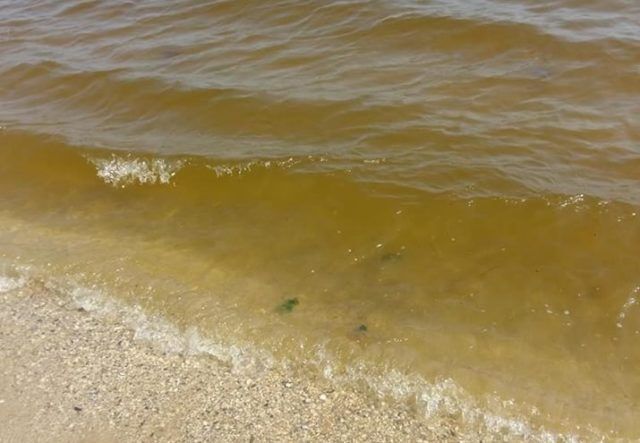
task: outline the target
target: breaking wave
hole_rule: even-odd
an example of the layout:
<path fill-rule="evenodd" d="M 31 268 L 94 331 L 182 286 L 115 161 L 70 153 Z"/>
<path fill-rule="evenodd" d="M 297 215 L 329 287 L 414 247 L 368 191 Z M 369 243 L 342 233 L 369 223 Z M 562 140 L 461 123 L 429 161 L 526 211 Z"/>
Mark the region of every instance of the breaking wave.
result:
<path fill-rule="evenodd" d="M 181 169 L 185 162 L 181 160 L 171 160 L 160 158 L 145 159 L 141 158 L 132 158 L 131 156 L 119 157 L 113 155 L 110 159 L 89 157 L 89 161 L 96 167 L 98 176 L 106 183 L 114 186 L 121 187 L 132 184 L 169 184 L 176 173 Z"/>

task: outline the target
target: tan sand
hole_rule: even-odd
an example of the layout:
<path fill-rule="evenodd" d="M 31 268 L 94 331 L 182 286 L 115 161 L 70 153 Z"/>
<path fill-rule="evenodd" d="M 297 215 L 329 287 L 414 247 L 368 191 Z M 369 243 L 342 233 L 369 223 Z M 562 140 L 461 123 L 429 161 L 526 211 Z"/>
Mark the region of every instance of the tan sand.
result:
<path fill-rule="evenodd" d="M 349 388 L 332 388 L 324 381 L 290 376 L 275 370 L 268 370 L 258 379 L 235 373 L 225 364 L 209 356 L 186 356 L 164 353 L 143 342 L 135 340 L 132 330 L 116 320 L 101 318 L 78 307 L 65 297 L 33 285 L 0 294 L 0 357 L 1 361 L 0 398 L 0 441 L 65 441 L 247 441 L 446 441 L 477 440 L 482 436 L 459 435 L 455 421 L 426 422 L 404 407 L 383 402 Z"/>

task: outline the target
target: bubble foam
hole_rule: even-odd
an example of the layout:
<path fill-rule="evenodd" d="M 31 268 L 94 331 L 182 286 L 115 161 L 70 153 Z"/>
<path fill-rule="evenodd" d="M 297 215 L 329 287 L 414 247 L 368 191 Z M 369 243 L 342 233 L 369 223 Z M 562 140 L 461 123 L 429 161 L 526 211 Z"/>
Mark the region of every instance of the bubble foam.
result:
<path fill-rule="evenodd" d="M 114 156 L 108 159 L 102 158 L 89 158 L 88 160 L 96 167 L 98 176 L 106 183 L 114 186 L 118 186 L 122 187 L 133 184 L 169 184 L 175 175 L 183 166 L 184 162 L 180 160 L 172 160 L 157 158 L 150 159 L 123 157 Z"/>

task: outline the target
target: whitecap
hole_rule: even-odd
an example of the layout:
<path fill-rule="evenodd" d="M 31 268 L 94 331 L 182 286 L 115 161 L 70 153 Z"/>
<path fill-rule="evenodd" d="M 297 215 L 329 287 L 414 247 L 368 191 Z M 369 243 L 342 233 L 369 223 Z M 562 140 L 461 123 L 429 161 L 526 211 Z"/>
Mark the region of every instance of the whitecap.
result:
<path fill-rule="evenodd" d="M 171 180 L 184 164 L 184 161 L 158 158 L 149 159 L 125 157 L 118 157 L 114 155 L 110 158 L 87 158 L 97 168 L 97 175 L 106 183 L 115 186 L 123 187 L 127 185 L 136 184 L 169 184 Z"/>

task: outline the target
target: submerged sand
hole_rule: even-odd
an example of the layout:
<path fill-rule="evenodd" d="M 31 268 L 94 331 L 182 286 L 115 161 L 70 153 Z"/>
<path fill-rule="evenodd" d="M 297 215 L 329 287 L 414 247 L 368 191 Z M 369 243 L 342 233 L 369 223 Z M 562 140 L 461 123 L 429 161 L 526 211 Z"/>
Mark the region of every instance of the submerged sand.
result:
<path fill-rule="evenodd" d="M 353 388 L 337 388 L 320 379 L 283 373 L 280 369 L 268 369 L 255 379 L 244 373 L 238 373 L 226 364 L 210 356 L 170 354 L 156 349 L 149 343 L 134 339 L 134 332 L 120 320 L 100 317 L 79 307 L 62 295 L 34 285 L 0 294 L 0 357 L 1 361 L 0 396 L 0 441 L 119 441 L 405 441 L 442 441 L 479 440 L 488 436 L 461 434 L 454 420 L 441 419 L 428 421 L 417 416 L 407 407 L 378 400 Z"/>

